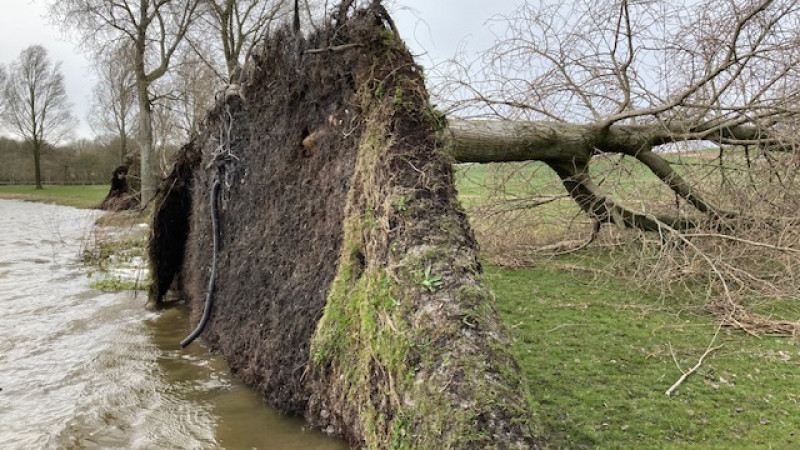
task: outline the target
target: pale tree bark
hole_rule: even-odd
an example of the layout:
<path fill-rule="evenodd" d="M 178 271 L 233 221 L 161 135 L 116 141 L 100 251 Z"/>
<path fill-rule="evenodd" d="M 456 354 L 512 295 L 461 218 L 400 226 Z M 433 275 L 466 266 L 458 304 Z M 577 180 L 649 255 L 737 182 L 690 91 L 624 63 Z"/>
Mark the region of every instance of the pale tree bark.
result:
<path fill-rule="evenodd" d="M 14 133 L 23 139 L 30 145 L 34 160 L 34 168 L 36 188 L 42 189 L 41 157 L 43 148 L 48 144 L 55 144 L 68 136 L 75 122 L 66 93 L 59 63 L 53 65 L 50 60 L 44 47 L 35 44 L 23 50 L 16 61 L 11 64 L 8 79 L 2 89 L 2 98 L 4 105 L 2 109 L 2 117 Z"/>
<path fill-rule="evenodd" d="M 51 14 L 67 27 L 78 29 L 84 44 L 95 50 L 99 50 L 110 44 L 124 42 L 132 46 L 136 96 L 138 105 L 141 160 L 142 204 L 146 204 L 154 195 L 160 176 L 157 165 L 158 159 L 154 154 L 154 144 L 151 102 L 151 85 L 167 73 L 174 55 L 184 41 L 189 28 L 197 17 L 199 0 L 61 0 L 51 3 Z"/>
<path fill-rule="evenodd" d="M 4 91 L 7 81 L 8 77 L 6 69 L 1 63 L 0 66 L 0 95 Z M 4 101 L 3 104 L 0 104 L 0 130 L 4 125 L 4 117 L 6 107 Z"/>

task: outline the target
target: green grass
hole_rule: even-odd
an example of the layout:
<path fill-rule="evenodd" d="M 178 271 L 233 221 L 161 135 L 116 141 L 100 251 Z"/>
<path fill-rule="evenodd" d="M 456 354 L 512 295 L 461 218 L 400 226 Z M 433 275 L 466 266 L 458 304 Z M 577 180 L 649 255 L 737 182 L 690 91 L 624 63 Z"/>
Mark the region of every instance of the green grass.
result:
<path fill-rule="evenodd" d="M 512 270 L 489 267 L 486 275 L 497 297 L 500 310 L 514 340 L 514 349 L 527 379 L 541 435 L 551 448 L 798 448 L 800 442 L 800 346 L 797 341 L 783 338 L 754 338 L 739 331 L 722 330 L 715 343 L 723 347 L 709 355 L 700 369 L 679 387 L 677 396 L 667 397 L 664 392 L 681 376 L 672 355 L 685 371 L 694 365 L 711 340 L 715 329 L 711 316 L 677 298 L 662 299 L 616 279 L 598 283 L 590 274 L 555 270 L 544 266 L 536 269 Z"/>
<path fill-rule="evenodd" d="M 488 265 L 486 278 L 495 293 L 502 318 L 506 324 L 527 383 L 541 438 L 549 448 L 723 449 L 734 448 L 800 448 L 800 344 L 797 340 L 769 337 L 755 338 L 741 331 L 722 329 L 714 345 L 723 345 L 707 357 L 701 367 L 678 388 L 678 395 L 667 397 L 664 392 L 682 375 L 675 362 L 685 371 L 694 366 L 714 336 L 716 321 L 689 292 L 663 296 L 630 282 L 604 275 L 602 271 L 588 272 L 559 270 L 558 266 L 586 267 L 604 270 L 610 262 L 610 256 L 595 249 L 564 258 L 534 260 L 535 268 L 518 271 Z M 537 162 L 493 165 L 465 165 L 456 167 L 458 193 L 468 211 L 499 198 L 507 200 L 564 193 L 563 187 L 552 171 Z M 651 172 L 631 159 L 598 158 L 590 170 L 601 187 L 634 208 L 645 208 L 656 199 L 669 203 L 674 197 Z M 722 178 L 700 157 L 682 157 L 676 171 L 717 190 Z M 566 199 L 512 216 L 513 220 L 572 217 L 578 212 L 573 201 Z M 778 318 L 800 319 L 800 301 L 773 300 L 755 301 L 753 311 Z M 746 182 L 742 168 L 730 162 L 728 174 L 736 184 Z M 472 223 L 478 229 L 503 226 L 475 214 Z M 536 225 L 536 236 L 564 230 Z M 497 180 L 507 181 L 501 190 L 496 189 Z"/>
<path fill-rule="evenodd" d="M 675 289 L 672 297 L 602 273 L 559 270 L 558 265 L 606 269 L 610 256 L 595 249 L 564 258 L 534 260 L 535 268 L 516 271 L 488 265 L 487 279 L 496 296 L 501 315 L 513 340 L 513 346 L 528 385 L 539 434 L 548 448 L 724 449 L 733 448 L 800 448 L 800 343 L 794 339 L 769 337 L 755 338 L 741 331 L 722 329 L 714 344 L 723 346 L 706 357 L 699 370 L 678 387 L 678 395 L 667 397 L 664 392 L 682 375 L 675 362 L 685 371 L 694 366 L 713 338 L 716 320 L 691 293 Z M 565 192 L 553 172 L 537 162 L 493 165 L 465 165 L 456 167 L 458 192 L 468 211 L 499 199 L 515 201 L 528 196 L 547 196 Z M 646 209 L 657 199 L 667 205 L 675 196 L 645 167 L 631 159 L 597 158 L 589 170 L 602 188 L 633 208 Z M 535 221 L 574 216 L 577 210 L 572 200 L 566 199 L 510 216 L 513 222 L 530 218 L 537 236 L 564 230 L 537 225 Z M 721 173 L 701 157 L 681 157 L 674 169 L 714 191 L 720 189 Z M 796 321 L 800 316 L 800 303 L 796 300 L 754 299 L 753 312 Z M 729 181 L 740 186 L 748 182 L 742 161 L 727 161 Z M 472 222 L 476 229 L 489 229 L 502 233 L 497 222 L 486 222 L 485 216 L 474 214 Z M 498 179 L 506 182 L 501 191 L 496 187 Z M 719 195 L 706 195 L 719 201 Z"/>
<path fill-rule="evenodd" d="M 456 177 L 459 196 L 466 209 L 499 199 L 508 200 L 515 200 L 533 196 L 562 195 L 566 193 L 563 184 L 554 172 L 541 162 L 525 162 L 519 163 L 485 164 L 464 164 L 456 165 Z M 618 199 L 637 208 L 646 208 L 653 199 L 674 200 L 674 194 L 647 168 L 630 157 L 622 159 L 614 156 L 595 157 L 589 167 L 593 180 L 605 191 L 612 194 Z M 557 213 L 574 211 L 574 201 L 567 198 L 558 202 L 536 209 Z M 685 157 L 679 159 L 684 164 L 674 166 L 677 172 L 684 176 L 693 177 L 697 176 L 690 169 L 697 171 L 692 164 L 698 162 L 697 158 Z"/>
<path fill-rule="evenodd" d="M 60 186 L 52 185 L 44 186 L 44 189 L 38 190 L 31 186 L 18 186 L 0 186 L 0 198 L 50 203 L 79 208 L 87 209 L 96 207 L 103 199 L 108 192 L 110 186 L 106 185 L 92 185 Z"/>
<path fill-rule="evenodd" d="M 496 296 L 500 312 L 514 341 L 513 348 L 525 375 L 539 432 L 549 448 L 723 449 L 734 448 L 800 448 L 800 343 L 786 338 L 754 338 L 740 331 L 722 330 L 715 343 L 723 346 L 708 356 L 699 370 L 679 387 L 677 396 L 665 397 L 665 392 L 681 375 L 674 360 L 686 371 L 695 364 L 714 335 L 714 319 L 687 298 L 663 297 L 627 282 L 595 274 L 558 270 L 558 263 L 603 267 L 605 255 L 587 254 L 580 257 L 540 261 L 534 269 L 510 270 L 488 265 L 487 279 Z M 512 196 L 560 194 L 562 188 L 552 173 L 532 163 L 494 167 L 487 165 L 459 165 L 456 170 L 459 194 L 467 207 L 480 204 L 489 196 L 489 182 L 502 176 L 511 180 L 502 195 Z M 47 187 L 44 192 L 54 202 L 62 204 L 68 198 L 72 206 L 95 205 L 102 199 L 108 188 L 103 186 Z M 624 192 L 659 183 L 640 167 L 631 167 L 632 178 L 619 176 L 619 189 Z M 764 304 L 759 312 L 789 318 L 800 317 L 800 301 L 783 301 Z M 32 199 L 46 197 L 29 187 L 0 187 L 0 197 L 23 195 Z M 552 214 L 575 210 L 569 201 L 560 206 L 551 206 Z M 95 288 L 121 288 L 116 281 L 99 281 Z"/>

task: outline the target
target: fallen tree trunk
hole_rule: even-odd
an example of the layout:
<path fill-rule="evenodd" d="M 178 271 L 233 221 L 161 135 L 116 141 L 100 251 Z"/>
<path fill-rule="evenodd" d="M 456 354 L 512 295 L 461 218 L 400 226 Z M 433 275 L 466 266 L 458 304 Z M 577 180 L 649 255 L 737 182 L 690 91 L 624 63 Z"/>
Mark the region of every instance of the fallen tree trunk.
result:
<path fill-rule="evenodd" d="M 591 157 L 594 137 L 597 131 L 588 126 L 554 122 L 494 121 L 469 121 L 456 119 L 448 121 L 445 136 L 448 150 L 456 161 L 464 163 L 472 162 L 477 163 L 535 161 L 562 163 L 567 162 L 586 163 Z"/>
<path fill-rule="evenodd" d="M 718 223 L 740 216 L 737 212 L 726 211 L 707 200 L 675 171 L 665 159 L 652 150 L 659 145 L 684 140 L 703 140 L 723 142 L 727 139 L 752 139 L 756 132 L 749 128 L 741 126 L 725 130 L 724 134 L 718 130 L 690 131 L 666 127 L 662 124 L 645 125 L 597 124 L 579 124 L 550 121 L 468 121 L 455 119 L 449 121 L 442 134 L 450 155 L 459 163 L 478 163 L 540 161 L 545 163 L 558 174 L 569 194 L 590 217 L 602 223 L 615 223 L 644 231 L 655 231 L 659 229 L 658 222 L 662 221 L 677 229 L 694 228 L 693 221 L 686 217 L 649 217 L 626 208 L 602 193 L 592 180 L 587 170 L 593 155 L 598 152 L 623 154 L 637 159 L 677 195 L 709 218 Z"/>

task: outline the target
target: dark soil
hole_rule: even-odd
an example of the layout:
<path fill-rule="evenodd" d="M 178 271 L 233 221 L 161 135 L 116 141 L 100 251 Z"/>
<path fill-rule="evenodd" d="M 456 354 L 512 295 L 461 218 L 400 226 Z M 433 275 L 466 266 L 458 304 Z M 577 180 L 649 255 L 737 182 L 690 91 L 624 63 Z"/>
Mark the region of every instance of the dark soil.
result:
<path fill-rule="evenodd" d="M 201 156 L 193 141 L 183 147 L 177 156 L 170 174 L 159 186 L 159 193 L 155 200 L 155 210 L 152 227 L 153 234 L 148 247 L 151 275 L 150 298 L 157 304 L 162 302 L 165 295 L 183 268 L 186 244 L 189 232 L 189 222 L 192 212 L 192 188 L 194 172 L 199 166 Z"/>
<path fill-rule="evenodd" d="M 208 115 L 201 132 L 184 150 L 158 196 L 150 254 L 153 277 L 152 297 L 160 299 L 176 278 L 196 322 L 202 313 L 212 257 L 210 193 L 216 179 L 222 183 L 219 211 L 221 236 L 214 307 L 202 339 L 226 358 L 233 372 L 264 395 L 270 404 L 288 413 L 305 416 L 314 425 L 368 448 L 530 448 L 534 446 L 523 384 L 498 321 L 491 294 L 482 287 L 474 239 L 455 196 L 450 162 L 439 149 L 435 137 L 440 118 L 430 109 L 421 72 L 391 28 L 391 21 L 380 6 L 376 6 L 334 19 L 332 25 L 305 39 L 286 29 L 271 37 L 255 54 L 241 89 L 227 88 Z"/>
<path fill-rule="evenodd" d="M 335 55 L 336 64 L 325 63 L 331 56 L 302 56 L 302 50 L 327 45 L 321 35 L 306 41 L 297 39 L 286 30 L 267 42 L 256 58 L 257 64 L 247 69 L 249 77 L 241 92 L 243 99 L 234 95 L 223 99 L 208 116 L 203 133 L 194 140 L 201 148 L 202 158 L 194 170 L 191 216 L 183 275 L 185 289 L 192 306 L 194 321 L 201 315 L 211 258 L 209 191 L 218 171 L 206 169 L 219 142 L 220 129 L 232 124 L 230 152 L 236 159 L 226 167 L 230 185 L 224 186 L 220 208 L 221 242 L 214 311 L 203 338 L 227 359 L 232 370 L 245 382 L 259 389 L 271 404 L 291 414 L 303 415 L 309 394 L 303 380 L 311 337 L 324 307 L 327 290 L 336 272 L 342 237 L 342 219 L 357 146 L 357 133 L 347 137 L 357 113 L 350 104 L 355 91 L 351 70 L 371 63 L 356 52 Z M 162 295 L 170 280 L 159 264 L 158 291 Z M 177 217 L 169 219 L 179 231 L 163 233 L 173 242 L 180 241 L 180 222 Z M 167 209 L 180 211 L 184 196 L 176 193 L 175 206 Z M 306 139 L 313 134 L 313 143 Z"/>

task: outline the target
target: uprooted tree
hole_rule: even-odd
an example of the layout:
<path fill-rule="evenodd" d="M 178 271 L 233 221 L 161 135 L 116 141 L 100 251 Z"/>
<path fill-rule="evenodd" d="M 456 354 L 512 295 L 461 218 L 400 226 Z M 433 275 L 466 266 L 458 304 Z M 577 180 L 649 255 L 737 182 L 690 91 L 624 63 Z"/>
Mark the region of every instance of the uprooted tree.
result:
<path fill-rule="evenodd" d="M 422 73 L 396 34 L 391 18 L 377 1 L 365 9 L 352 9 L 346 1 L 326 27 L 307 37 L 292 29 L 281 29 L 253 53 L 252 62 L 244 67 L 241 84 L 227 86 L 198 133 L 180 152 L 172 173 L 162 184 L 156 202 L 150 253 L 153 299 L 160 302 L 173 283 L 190 304 L 194 323 L 209 317 L 201 337 L 227 360 L 233 372 L 283 411 L 304 416 L 314 425 L 364 448 L 521 449 L 536 448 L 526 390 L 490 293 L 483 284 L 474 238 L 456 198 L 451 164 L 435 135 L 441 119 L 430 107 Z"/>
<path fill-rule="evenodd" d="M 685 248 L 716 279 L 723 301 L 715 304 L 727 322 L 754 331 L 796 332 L 795 324 L 764 321 L 740 308 L 733 295 L 734 283 L 776 282 L 719 257 L 722 244 L 732 243 L 776 253 L 789 274 L 797 274 L 796 196 L 791 196 L 794 172 L 779 165 L 794 156 L 793 129 L 797 49 L 793 41 L 794 2 L 692 2 L 676 10 L 662 2 L 574 2 L 566 15 L 558 6 L 522 6 L 519 22 L 510 22 L 517 38 L 503 40 L 486 63 L 489 76 L 480 83 L 463 78 L 451 94 L 464 100 L 469 112 L 491 110 L 494 120 L 446 121 L 429 106 L 421 71 L 404 49 L 380 3 L 350 15 L 348 0 L 325 29 L 309 37 L 285 29 L 268 39 L 243 70 L 242 82 L 223 91 L 197 136 L 183 149 L 157 200 L 150 251 L 154 298 L 160 302 L 173 284 L 191 304 L 193 322 L 211 311 L 203 338 L 227 359 L 233 371 L 284 411 L 304 415 L 313 424 L 369 448 L 527 448 L 534 446 L 524 388 L 488 291 L 482 286 L 474 241 L 455 197 L 452 172 L 443 147 L 460 162 L 541 161 L 551 168 L 594 227 L 610 223 L 658 236 L 656 253 Z M 642 164 L 673 194 L 674 206 L 660 202 L 635 208 L 603 191 L 591 165 L 603 154 L 618 154 Z M 712 188 L 698 183 L 659 149 L 682 141 L 718 144 L 721 175 Z M 749 171 L 727 174 L 727 160 L 740 158 Z M 756 195 L 741 196 L 741 182 Z M 781 188 L 767 198 L 764 189 Z M 728 19 L 712 27 L 710 20 Z"/>
<path fill-rule="evenodd" d="M 697 262 L 716 283 L 715 293 L 726 300 L 712 302 L 727 322 L 754 331 L 798 332 L 796 323 L 766 323 L 743 311 L 733 300 L 734 292 L 786 295 L 796 292 L 794 279 L 800 272 L 796 180 L 800 151 L 797 133 L 800 92 L 800 31 L 796 26 L 800 2 L 792 0 L 714 0 L 683 2 L 612 1 L 541 2 L 525 4 L 506 21 L 508 32 L 477 64 L 454 65 L 438 96 L 466 114 L 483 116 L 484 120 L 450 121 L 446 134 L 452 155 L 460 162 L 540 161 L 553 170 L 571 198 L 590 221 L 590 242 L 603 224 L 658 234 L 655 251 L 670 260 L 651 269 L 656 272 L 679 268 L 674 275 Z M 613 177 L 631 179 L 631 161 L 644 166 L 666 189 L 655 199 L 636 189 L 626 202 L 615 197 Z M 712 158 L 679 159 L 687 151 L 711 147 Z M 540 206 L 563 200 L 563 196 L 538 197 L 522 203 Z M 618 169 L 615 174 L 593 172 L 593 161 Z M 676 248 L 685 260 L 676 264 Z M 507 224 L 513 221 L 494 210 Z M 620 155 L 612 164 L 608 155 Z M 518 209 L 507 204 L 505 212 Z"/>

